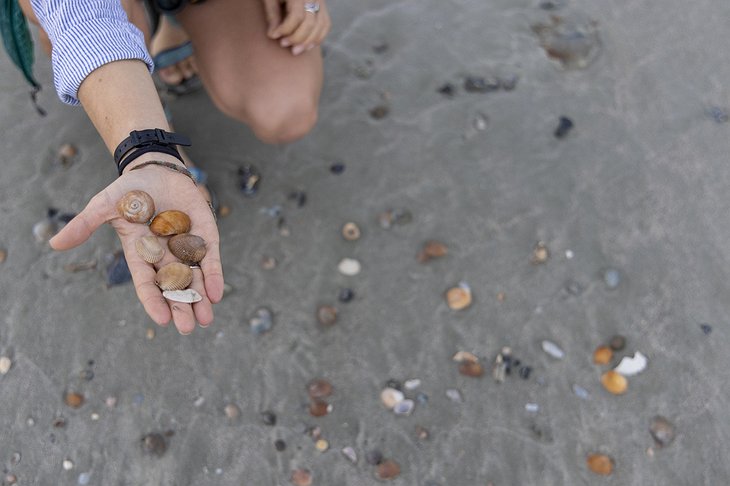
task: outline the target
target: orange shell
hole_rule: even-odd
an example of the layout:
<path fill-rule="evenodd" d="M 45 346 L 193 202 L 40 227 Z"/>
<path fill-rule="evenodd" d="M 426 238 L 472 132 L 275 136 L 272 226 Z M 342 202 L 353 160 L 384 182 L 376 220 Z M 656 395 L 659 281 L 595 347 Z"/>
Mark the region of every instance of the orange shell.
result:
<path fill-rule="evenodd" d="M 606 346 L 599 346 L 594 352 L 593 356 L 593 360 L 594 364 L 605 365 L 609 364 L 613 356 L 613 352 L 610 347 Z"/>
<path fill-rule="evenodd" d="M 155 234 L 159 236 L 170 236 L 189 232 L 191 227 L 191 221 L 187 214 L 181 211 L 175 210 L 168 210 L 160 213 L 154 218 L 150 224 L 150 230 Z"/>
<path fill-rule="evenodd" d="M 602 475 L 606 476 L 611 474 L 613 470 L 614 465 L 614 461 L 610 456 L 603 454 L 589 454 L 586 459 L 586 462 L 589 469 L 596 474 Z"/>
<path fill-rule="evenodd" d="M 471 290 L 465 286 L 452 287 L 447 291 L 446 296 L 447 303 L 450 309 L 455 310 L 461 310 L 470 306 L 472 302 Z"/>
<path fill-rule="evenodd" d="M 603 374 L 601 378 L 601 382 L 605 389 L 611 393 L 617 395 L 624 394 L 627 390 L 628 386 L 628 382 L 626 378 L 622 375 L 615 371 L 611 370 Z"/>

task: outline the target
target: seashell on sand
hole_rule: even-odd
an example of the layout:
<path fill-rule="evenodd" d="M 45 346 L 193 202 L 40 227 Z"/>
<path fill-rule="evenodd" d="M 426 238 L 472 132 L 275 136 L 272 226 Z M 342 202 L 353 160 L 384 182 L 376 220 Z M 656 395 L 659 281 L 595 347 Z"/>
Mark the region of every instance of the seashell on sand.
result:
<path fill-rule="evenodd" d="M 157 273 L 155 282 L 163 291 L 168 290 L 182 290 L 187 288 L 192 281 L 193 276 L 192 269 L 187 265 L 177 262 L 173 262 L 162 267 Z"/>
<path fill-rule="evenodd" d="M 168 246 L 172 254 L 185 263 L 194 264 L 198 263 L 202 260 L 206 253 L 206 242 L 202 237 L 188 233 L 184 233 L 172 237 L 168 242 Z"/>
<path fill-rule="evenodd" d="M 145 224 L 150 221 L 155 212 L 155 207 L 154 202 L 151 196 L 145 192 L 140 190 L 134 190 L 125 194 L 117 203 L 116 207 L 119 214 L 126 220 L 133 223 L 138 223 Z"/>
<path fill-rule="evenodd" d="M 594 364 L 603 365 L 609 364 L 613 356 L 613 350 L 608 346 L 600 346 L 593 352 L 593 360 Z"/>
<path fill-rule="evenodd" d="M 617 395 L 624 394 L 627 390 L 628 386 L 628 382 L 626 378 L 620 374 L 615 371 L 610 370 L 603 374 L 601 378 L 601 382 L 605 389 L 611 393 Z"/>
<path fill-rule="evenodd" d="M 333 388 L 330 382 L 324 379 L 314 379 L 307 384 L 307 391 L 310 398 L 314 399 L 318 399 L 325 398 L 331 395 Z"/>
<path fill-rule="evenodd" d="M 417 255 L 417 260 L 421 263 L 425 263 L 432 259 L 439 258 L 445 256 L 448 252 L 448 248 L 443 243 L 433 240 L 427 241 Z"/>
<path fill-rule="evenodd" d="M 163 291 L 163 297 L 168 300 L 184 303 L 194 303 L 198 302 L 202 300 L 202 296 L 198 292 L 193 289 L 186 289 L 182 290 L 167 290 Z"/>
<path fill-rule="evenodd" d="M 470 361 L 467 360 L 460 363 L 458 368 L 460 373 L 465 376 L 474 377 L 481 377 L 484 373 L 482 365 L 478 362 Z"/>
<path fill-rule="evenodd" d="M 460 283 L 459 286 L 449 289 L 446 293 L 446 300 L 450 309 L 455 310 L 462 310 L 470 306 L 472 302 L 472 297 L 471 290 L 468 284 L 464 283 Z"/>
<path fill-rule="evenodd" d="M 390 460 L 385 460 L 378 465 L 375 473 L 375 477 L 379 480 L 384 481 L 392 480 L 399 476 L 401 471 L 398 463 L 394 461 Z"/>
<path fill-rule="evenodd" d="M 593 473 L 606 476 L 611 474 L 613 470 L 614 465 L 614 461 L 610 456 L 603 454 L 589 454 L 586 459 L 587 466 Z"/>
<path fill-rule="evenodd" d="M 646 357 L 640 351 L 636 351 L 633 357 L 624 356 L 614 370 L 618 373 L 624 376 L 632 376 L 642 372 L 646 368 L 648 361 Z"/>
<path fill-rule="evenodd" d="M 359 239 L 361 235 L 361 232 L 358 226 L 353 222 L 348 222 L 343 225 L 342 232 L 343 238 L 349 241 L 354 241 Z"/>
<path fill-rule="evenodd" d="M 156 236 L 151 235 L 147 235 L 136 240 L 135 245 L 136 250 L 139 256 L 145 261 L 152 264 L 159 262 L 163 257 L 165 253 L 165 249 L 159 242 Z"/>
<path fill-rule="evenodd" d="M 359 261 L 355 259 L 349 258 L 343 258 L 338 265 L 338 269 L 341 274 L 348 276 L 354 276 L 360 273 L 361 269 L 361 265 Z"/>
<path fill-rule="evenodd" d="M 10 358 L 6 356 L 1 356 L 0 359 L 0 375 L 4 375 L 8 373 L 12 366 L 12 362 Z"/>
<path fill-rule="evenodd" d="M 160 213 L 154 218 L 150 224 L 150 230 L 155 234 L 159 236 L 170 236 L 189 232 L 191 227 L 191 221 L 187 214 L 181 211 L 175 210 L 168 210 Z"/>
<path fill-rule="evenodd" d="M 651 420 L 649 431 L 657 446 L 657 447 L 662 448 L 668 446 L 674 439 L 676 434 L 675 431 L 675 427 L 669 420 L 662 416 L 654 416 Z"/>
<path fill-rule="evenodd" d="M 403 392 L 393 388 L 387 387 L 382 390 L 380 396 L 382 404 L 388 409 L 391 410 L 399 403 L 405 399 Z"/>
<path fill-rule="evenodd" d="M 312 486 L 312 475 L 310 471 L 306 469 L 297 469 L 292 472 L 291 479 L 291 483 L 295 486 Z"/>

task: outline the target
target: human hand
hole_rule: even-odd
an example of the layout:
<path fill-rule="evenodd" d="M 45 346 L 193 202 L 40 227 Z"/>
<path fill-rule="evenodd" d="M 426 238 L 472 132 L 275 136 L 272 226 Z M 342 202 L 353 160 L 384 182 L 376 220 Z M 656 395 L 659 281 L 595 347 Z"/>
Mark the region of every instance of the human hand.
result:
<path fill-rule="evenodd" d="M 319 11 L 315 13 L 305 11 L 305 6 L 311 3 L 307 0 L 263 0 L 268 25 L 267 34 L 270 39 L 279 40 L 281 47 L 290 48 L 293 55 L 298 55 L 321 44 L 331 28 L 331 20 L 324 0 L 310 2 L 319 6 Z"/>
<path fill-rule="evenodd" d="M 204 328 L 213 321 L 212 303 L 220 302 L 223 292 L 223 277 L 220 259 L 218 230 L 211 210 L 198 188 L 187 176 L 159 166 L 147 166 L 138 170 L 128 171 L 91 199 L 86 208 L 49 241 L 55 250 L 71 249 L 83 243 L 104 223 L 110 223 L 120 238 L 137 294 L 147 313 L 159 325 L 166 326 L 172 318 L 180 334 L 189 334 L 195 328 L 196 320 Z M 206 241 L 206 255 L 200 263 L 200 269 L 193 269 L 193 280 L 190 286 L 204 298 L 195 304 L 167 301 L 155 283 L 156 269 L 177 259 L 167 250 L 166 238 L 158 237 L 166 251 L 162 260 L 153 266 L 142 259 L 134 248 L 137 238 L 152 234 L 148 226 L 129 222 L 121 217 L 116 208 L 117 203 L 128 191 L 140 190 L 149 194 L 154 200 L 156 213 L 166 210 L 175 209 L 185 212 L 190 218 L 192 224 L 190 232 L 200 236 Z"/>

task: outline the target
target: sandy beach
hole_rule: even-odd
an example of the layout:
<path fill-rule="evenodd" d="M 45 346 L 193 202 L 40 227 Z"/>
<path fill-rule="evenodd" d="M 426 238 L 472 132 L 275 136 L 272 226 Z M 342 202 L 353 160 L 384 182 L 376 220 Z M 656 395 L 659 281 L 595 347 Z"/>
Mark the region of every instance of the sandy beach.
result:
<path fill-rule="evenodd" d="M 176 128 L 194 139 L 191 153 L 230 213 L 218 220 L 227 291 L 211 327 L 184 336 L 152 323 L 137 300 L 131 283 L 108 287 L 105 267 L 121 246 L 111 227 L 103 227 L 83 246 L 60 254 L 35 238 L 33 228 L 51 209 L 75 214 L 116 176 L 114 163 L 82 109 L 63 105 L 56 99 L 49 63 L 39 49 L 34 71 L 44 87 L 39 99 L 48 116 L 36 116 L 24 81 L 5 54 L 0 55 L 0 141 L 3 174 L 0 187 L 0 354 L 10 366 L 0 377 L 0 484 L 28 485 L 290 486 L 293 471 L 307 469 L 315 486 L 379 485 L 376 451 L 401 467 L 390 483 L 397 486 L 658 485 L 730 485 L 729 305 L 730 123 L 730 50 L 726 49 L 730 3 L 713 0 L 645 2 L 502 0 L 331 0 L 333 30 L 325 44 L 325 81 L 317 128 L 304 139 L 286 146 L 267 146 L 216 110 L 204 92 L 169 101 Z M 602 386 L 601 375 L 638 351 L 648 358 L 646 369 L 629 378 L 625 394 L 613 395 Z M 311 416 L 307 383 L 323 378 L 333 386 L 328 414 Z M 390 384 L 416 405 L 410 415 L 398 415 L 381 404 L 381 391 Z M 237 171 L 248 164 L 262 172 L 257 194 L 241 194 Z M 461 283 L 468 285 L 473 302 L 462 311 L 449 308 L 444 293 Z M 471 352 L 485 371 L 481 377 L 465 376 L 452 358 L 459 351 Z M 674 438 L 663 447 L 649 434 L 653 417 L 664 416 L 673 426 Z M 594 350 L 619 334 L 627 343 L 604 365 L 594 364 Z M 419 263 L 417 253 L 429 239 L 447 246 L 447 255 Z M 250 318 L 263 306 L 274 315 L 269 332 L 252 333 Z M 605 477 L 592 472 L 586 461 L 590 454 L 609 455 L 613 472 Z M 511 349 L 509 372 L 502 382 L 494 378 L 493 363 L 505 346 Z M 324 304 L 338 309 L 334 326 L 318 324 L 317 309 Z M 56 151 L 65 142 L 79 149 L 67 165 L 57 163 Z M 337 266 L 344 257 L 360 261 L 358 275 L 342 275 Z M 363 234 L 354 242 L 342 238 L 341 227 L 355 221 Z M 576 57 L 563 64 L 555 54 L 567 45 Z M 545 340 L 559 347 L 560 357 L 545 352 Z M 547 255 L 534 261 L 537 242 L 543 242 Z M 69 391 L 84 399 L 78 407 L 69 406 Z"/>

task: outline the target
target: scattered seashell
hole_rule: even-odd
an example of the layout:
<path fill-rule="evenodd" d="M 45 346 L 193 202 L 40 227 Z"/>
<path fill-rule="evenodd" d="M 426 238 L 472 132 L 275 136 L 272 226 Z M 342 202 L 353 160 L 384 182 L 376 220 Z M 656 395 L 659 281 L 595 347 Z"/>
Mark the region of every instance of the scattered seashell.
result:
<path fill-rule="evenodd" d="M 168 247 L 173 255 L 180 259 L 183 263 L 192 264 L 197 264 L 203 259 L 206 254 L 206 242 L 202 237 L 188 233 L 176 235 L 169 239 L 168 243 Z"/>
<path fill-rule="evenodd" d="M 388 229 L 395 225 L 404 225 L 410 223 L 412 220 L 412 216 L 411 212 L 405 209 L 389 209 L 377 215 L 380 226 L 384 229 Z"/>
<path fill-rule="evenodd" d="M 525 410 L 528 412 L 533 413 L 537 413 L 539 410 L 539 404 L 535 403 L 526 403 L 525 406 Z"/>
<path fill-rule="evenodd" d="M 309 382 L 307 386 L 307 391 L 310 398 L 315 399 L 326 398 L 332 394 L 333 388 L 330 382 L 324 379 L 316 379 Z"/>
<path fill-rule="evenodd" d="M 276 267 L 278 263 L 276 259 L 274 257 L 270 256 L 263 256 L 261 260 L 261 265 L 262 269 L 267 270 L 272 270 Z"/>
<path fill-rule="evenodd" d="M 110 287 L 123 284 L 132 280 L 132 277 L 124 253 L 120 250 L 107 257 L 110 261 L 106 269 L 106 281 L 107 287 Z"/>
<path fill-rule="evenodd" d="M 505 381 L 507 372 L 508 365 L 505 360 L 505 356 L 500 352 L 496 357 L 493 366 L 492 370 L 492 374 L 494 379 L 497 383 L 501 383 Z"/>
<path fill-rule="evenodd" d="M 649 430 L 655 442 L 657 447 L 662 448 L 671 444 L 675 437 L 675 427 L 669 420 L 662 416 L 656 416 L 651 419 Z"/>
<path fill-rule="evenodd" d="M 532 30 L 537 34 L 541 46 L 550 58 L 558 60 L 565 69 L 583 69 L 592 63 L 598 56 L 601 50 L 601 43 L 598 32 L 597 22 L 577 15 L 569 17 L 552 15 L 550 24 L 539 24 L 532 26 Z"/>
<path fill-rule="evenodd" d="M 224 218 L 230 215 L 231 211 L 232 211 L 230 206 L 226 205 L 221 205 L 218 211 L 218 216 L 222 218 Z"/>
<path fill-rule="evenodd" d="M 4 263 L 7 257 L 7 251 L 4 249 L 0 249 L 0 264 Z"/>
<path fill-rule="evenodd" d="M 395 404 L 393 408 L 393 412 L 397 415 L 410 415 L 413 411 L 415 407 L 414 401 L 409 399 L 405 399 Z"/>
<path fill-rule="evenodd" d="M 612 290 L 618 287 L 619 283 L 620 285 L 621 277 L 620 273 L 617 269 L 609 268 L 604 271 L 603 278 L 605 284 L 608 289 Z"/>
<path fill-rule="evenodd" d="M 404 393 L 400 391 L 393 388 L 383 388 L 380 395 L 381 401 L 387 409 L 391 410 L 399 403 L 405 399 Z"/>
<path fill-rule="evenodd" d="M 378 465 L 375 474 L 376 478 L 380 480 L 390 480 L 394 479 L 400 475 L 400 468 L 399 464 L 394 461 L 390 460 L 385 460 Z"/>
<path fill-rule="evenodd" d="M 569 118 L 565 116 L 560 116 L 559 119 L 558 125 L 553 133 L 556 139 L 561 139 L 565 138 L 574 126 L 574 122 Z"/>
<path fill-rule="evenodd" d="M 471 361 L 464 361 L 459 364 L 459 372 L 463 375 L 471 377 L 481 377 L 483 374 L 483 368 L 481 364 L 477 362 Z"/>
<path fill-rule="evenodd" d="M 37 243 L 41 244 L 46 243 L 58 232 L 58 224 L 54 219 L 47 218 L 34 224 L 32 231 L 33 234 Z"/>
<path fill-rule="evenodd" d="M 12 362 L 10 358 L 6 356 L 0 356 L 0 375 L 4 375 L 8 373 L 12 366 Z"/>
<path fill-rule="evenodd" d="M 155 456 L 160 457 L 166 452 L 167 446 L 166 439 L 162 434 L 156 433 L 151 433 L 142 437 L 141 442 L 141 446 L 144 453 Z"/>
<path fill-rule="evenodd" d="M 604 454 L 589 454 L 586 460 L 588 468 L 594 473 L 600 475 L 609 475 L 613 472 L 614 463 L 613 459 L 609 456 Z"/>
<path fill-rule="evenodd" d="M 5 481 L 8 485 L 12 485 L 16 484 L 17 480 L 17 476 L 15 474 L 9 473 L 5 476 Z"/>
<path fill-rule="evenodd" d="M 91 472 L 81 472 L 78 477 L 77 482 L 80 486 L 84 486 L 88 484 L 90 480 L 91 476 Z"/>
<path fill-rule="evenodd" d="M 429 431 L 425 427 L 418 425 L 416 425 L 415 429 L 416 435 L 418 439 L 423 441 L 428 439 L 430 435 Z"/>
<path fill-rule="evenodd" d="M 226 405 L 224 408 L 224 412 L 227 418 L 231 420 L 233 420 L 237 419 L 240 415 L 240 410 L 237 406 L 237 405 L 231 403 L 231 404 Z"/>
<path fill-rule="evenodd" d="M 11 456 L 10 457 L 10 464 L 13 466 L 17 466 L 20 462 L 22 458 L 20 452 L 13 452 Z"/>
<path fill-rule="evenodd" d="M 465 351 L 458 351 L 452 358 L 453 361 L 460 362 L 468 361 L 471 362 L 476 362 L 480 361 L 478 357 L 472 353 Z"/>
<path fill-rule="evenodd" d="M 440 242 L 433 240 L 427 241 L 417 255 L 417 260 L 421 263 L 425 263 L 433 259 L 439 258 L 445 256 L 448 252 L 447 246 Z"/>
<path fill-rule="evenodd" d="M 320 452 L 326 452 L 329 448 L 329 443 L 326 439 L 320 439 L 315 442 L 315 448 Z"/>
<path fill-rule="evenodd" d="M 463 310 L 470 306 L 472 302 L 472 293 L 469 285 L 461 281 L 458 286 L 450 289 L 446 292 L 446 300 L 450 309 L 455 310 Z"/>
<path fill-rule="evenodd" d="M 150 227 L 151 232 L 158 236 L 170 236 L 189 232 L 191 227 L 191 221 L 188 215 L 181 211 L 175 210 L 168 210 L 160 213 L 151 220 Z"/>
<path fill-rule="evenodd" d="M 193 303 L 200 302 L 203 298 L 196 290 L 192 289 L 185 289 L 183 290 L 167 290 L 163 291 L 163 297 L 168 300 L 184 303 Z"/>
<path fill-rule="evenodd" d="M 148 223 L 155 213 L 155 206 L 154 201 L 148 193 L 140 190 L 134 190 L 125 194 L 117 203 L 116 207 L 119 214 L 126 220 L 130 222 L 144 224 Z"/>
<path fill-rule="evenodd" d="M 357 464 L 357 455 L 353 447 L 347 446 L 342 449 L 342 453 L 351 463 L 356 464 Z"/>
<path fill-rule="evenodd" d="M 464 400 L 460 391 L 456 389 L 447 389 L 445 393 L 448 398 L 453 402 L 458 403 L 463 403 Z"/>
<path fill-rule="evenodd" d="M 586 400 L 590 398 L 590 393 L 586 389 L 579 385 L 573 383 L 572 388 L 572 389 L 575 395 L 582 399 Z"/>
<path fill-rule="evenodd" d="M 145 262 L 153 264 L 157 263 L 162 260 L 165 253 L 165 249 L 159 242 L 157 237 L 152 235 L 148 235 L 140 238 L 135 241 L 135 246 L 137 253 Z"/>
<path fill-rule="evenodd" d="M 312 476 L 310 471 L 306 469 L 297 469 L 292 472 L 291 481 L 294 486 L 312 486 Z"/>
<path fill-rule="evenodd" d="M 95 259 L 86 261 L 69 263 L 64 265 L 64 271 L 71 273 L 75 273 L 83 271 L 94 270 L 97 266 L 97 260 Z"/>
<path fill-rule="evenodd" d="M 547 340 L 543 340 L 541 344 L 543 351 L 552 357 L 556 359 L 563 359 L 565 356 L 565 352 L 556 344 L 551 341 Z"/>
<path fill-rule="evenodd" d="M 193 277 L 192 269 L 187 265 L 177 262 L 173 262 L 164 266 L 157 272 L 155 282 L 162 290 L 182 290 L 186 288 L 191 284 Z"/>
<path fill-rule="evenodd" d="M 615 335 L 610 339 L 609 343 L 609 347 L 614 351 L 620 351 L 624 349 L 626 342 L 626 338 L 620 335 Z"/>
<path fill-rule="evenodd" d="M 78 151 L 76 147 L 69 143 L 63 143 L 58 149 L 56 155 L 56 162 L 65 167 L 69 166 L 73 163 L 73 158 L 77 155 Z"/>
<path fill-rule="evenodd" d="M 64 470 L 69 471 L 73 469 L 74 468 L 74 464 L 71 460 L 67 459 L 66 459 L 62 462 L 62 466 Z"/>
<path fill-rule="evenodd" d="M 262 334 L 270 330 L 274 323 L 274 314 L 267 307 L 260 307 L 255 310 L 252 317 L 248 321 L 250 327 L 251 325 L 251 332 L 257 335 Z"/>
<path fill-rule="evenodd" d="M 411 380 L 406 380 L 404 383 L 404 388 L 407 390 L 414 390 L 418 388 L 421 384 L 421 380 L 419 379 L 409 379 Z"/>
<path fill-rule="evenodd" d="M 593 363 L 599 365 L 605 365 L 609 364 L 613 356 L 613 350 L 608 346 L 600 346 L 593 352 Z"/>
<path fill-rule="evenodd" d="M 627 390 L 628 382 L 624 376 L 620 374 L 615 371 L 611 370 L 603 374 L 601 378 L 601 382 L 605 389 L 611 393 L 617 395 L 624 394 Z"/>
<path fill-rule="evenodd" d="M 635 352 L 634 357 L 624 357 L 614 369 L 614 371 L 624 376 L 633 376 L 642 372 L 647 367 L 648 360 L 640 351 Z"/>
<path fill-rule="evenodd" d="M 83 395 L 77 392 L 67 391 L 64 396 L 64 401 L 66 405 L 72 408 L 79 408 L 84 404 L 85 399 Z"/>
<path fill-rule="evenodd" d="M 346 240 L 350 241 L 354 241 L 359 239 L 361 235 L 361 232 L 359 228 L 356 223 L 352 222 L 348 222 L 343 225 L 342 231 L 342 235 Z"/>
<path fill-rule="evenodd" d="M 349 258 L 343 258 L 338 265 L 338 269 L 341 274 L 348 276 L 354 276 L 360 273 L 361 269 L 361 265 L 359 261 L 355 259 Z"/>
<path fill-rule="evenodd" d="M 519 76 L 515 74 L 509 74 L 511 75 L 501 76 L 499 78 L 500 87 L 506 91 L 511 91 L 515 89 L 517 85 L 519 80 Z"/>
<path fill-rule="evenodd" d="M 321 400 L 316 399 L 311 401 L 308 409 L 310 414 L 314 417 L 321 417 L 327 415 L 331 410 L 331 405 Z"/>
<path fill-rule="evenodd" d="M 252 196 L 257 193 L 259 184 L 261 179 L 261 174 L 255 166 L 251 165 L 246 165 L 238 168 L 238 182 L 241 192 L 246 196 Z"/>
<path fill-rule="evenodd" d="M 335 307 L 327 305 L 321 305 L 317 310 L 317 318 L 320 324 L 324 326 L 332 326 L 337 320 L 337 315 L 338 311 Z"/>
<path fill-rule="evenodd" d="M 148 328 L 146 331 L 145 336 L 147 340 L 152 340 L 154 339 L 156 334 L 155 329 L 151 328 Z M 164 291 L 163 294 L 164 296 Z"/>
<path fill-rule="evenodd" d="M 538 264 L 542 264 L 546 263 L 549 257 L 549 251 L 545 243 L 541 241 L 538 241 L 534 249 L 532 254 L 531 263 L 536 265 Z"/>

